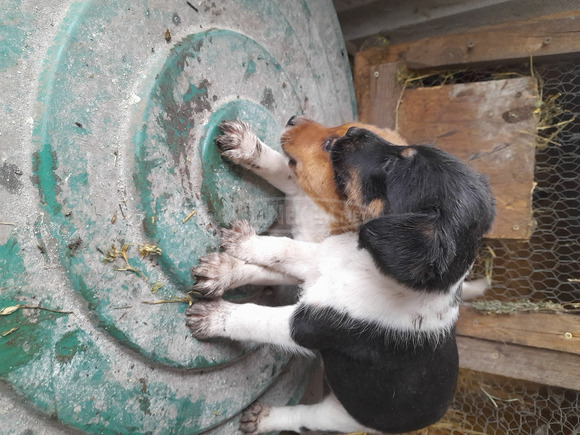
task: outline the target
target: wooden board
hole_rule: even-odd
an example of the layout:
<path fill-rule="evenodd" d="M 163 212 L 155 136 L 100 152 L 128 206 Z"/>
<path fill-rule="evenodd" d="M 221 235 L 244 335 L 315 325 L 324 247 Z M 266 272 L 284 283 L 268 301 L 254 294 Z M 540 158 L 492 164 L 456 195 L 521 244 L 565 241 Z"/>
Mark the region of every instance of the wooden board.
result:
<path fill-rule="evenodd" d="M 467 32 L 452 34 L 383 47 L 376 47 L 361 51 L 355 54 L 354 78 L 359 120 L 363 122 L 370 122 L 373 111 L 372 107 L 375 96 L 370 90 L 374 78 L 374 73 L 380 64 L 401 62 L 410 68 L 448 68 L 452 66 L 469 64 L 511 60 L 529 60 L 530 56 L 538 60 L 545 56 L 580 52 L 580 11 L 574 11 L 518 22 L 513 22 L 483 27 Z"/>
<path fill-rule="evenodd" d="M 533 382 L 570 389 L 580 390 L 580 356 L 567 353 L 541 349 L 529 348 L 522 346 L 460 336 L 457 340 L 460 364 L 462 368 Z"/>
<path fill-rule="evenodd" d="M 578 316 L 562 314 L 532 313 L 526 313 L 503 315 L 481 314 L 472 309 L 465 307 L 461 307 L 457 330 L 458 335 L 476 338 L 482 338 L 507 343 L 517 344 L 571 353 L 580 355 L 580 320 Z"/>
<path fill-rule="evenodd" d="M 391 51 L 387 48 L 369 48 L 371 49 L 356 53 L 355 57 L 353 77 L 354 76 L 355 95 L 357 103 L 358 119 L 362 122 L 372 124 L 372 105 L 376 95 L 376 87 L 371 92 L 372 82 L 376 79 L 375 72 L 381 64 L 398 62 L 390 56 Z"/>
<path fill-rule="evenodd" d="M 534 183 L 535 142 L 536 122 L 533 112 L 539 99 L 536 80 L 531 77 L 405 90 L 398 112 L 398 132 L 410 143 L 432 143 L 458 157 L 480 173 L 488 175 L 496 201 L 497 213 L 493 228 L 488 237 L 493 238 L 528 239 L 533 229 L 532 210 L 532 194 Z"/>
<path fill-rule="evenodd" d="M 370 83 L 370 94 L 378 97 L 370 100 L 371 107 L 368 116 L 368 123 L 384 128 L 396 129 L 396 112 L 399 100 L 403 89 L 398 83 L 397 74 L 399 63 L 387 63 L 379 65 L 371 70 L 372 77 Z"/>
<path fill-rule="evenodd" d="M 414 69 L 435 68 L 492 61 L 525 59 L 580 52 L 580 16 L 577 11 L 562 18 L 546 19 L 537 19 L 516 23 L 509 23 L 455 35 L 447 35 L 439 37 L 432 37 L 410 45 L 405 54 L 405 59 L 408 67 Z"/>

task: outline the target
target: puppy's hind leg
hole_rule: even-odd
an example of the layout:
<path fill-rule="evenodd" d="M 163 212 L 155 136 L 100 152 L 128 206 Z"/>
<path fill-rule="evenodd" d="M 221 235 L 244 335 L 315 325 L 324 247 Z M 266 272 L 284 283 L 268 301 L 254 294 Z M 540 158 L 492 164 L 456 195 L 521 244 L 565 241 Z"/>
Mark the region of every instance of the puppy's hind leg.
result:
<path fill-rule="evenodd" d="M 349 415 L 334 395 L 330 394 L 322 402 L 312 405 L 301 405 L 285 407 L 272 407 L 258 403 L 251 405 L 242 415 L 239 428 L 243 433 L 254 434 L 285 430 L 297 432 L 302 432 L 308 430 L 346 432 L 365 432 L 374 433 L 374 431 L 362 425 Z"/>

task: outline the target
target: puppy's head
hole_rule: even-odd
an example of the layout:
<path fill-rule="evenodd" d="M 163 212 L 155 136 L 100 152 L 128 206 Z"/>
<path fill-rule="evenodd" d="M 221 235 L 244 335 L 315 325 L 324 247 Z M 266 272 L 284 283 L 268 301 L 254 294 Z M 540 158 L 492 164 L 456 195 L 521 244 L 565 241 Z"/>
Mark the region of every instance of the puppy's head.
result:
<path fill-rule="evenodd" d="M 398 146 L 386 141 L 369 130 L 353 127 L 333 143 L 330 153 L 338 194 L 343 197 L 347 208 L 364 211 L 367 219 L 359 228 L 359 242 L 361 247 L 369 251 L 382 272 L 415 289 L 441 291 L 448 289 L 466 274 L 474 260 L 481 238 L 491 227 L 494 215 L 494 201 L 486 180 L 453 156 L 433 147 L 424 145 Z"/>
<path fill-rule="evenodd" d="M 335 141 L 340 137 L 344 136 L 348 129 L 353 126 L 362 127 L 372 131 L 390 142 L 405 144 L 404 140 L 394 131 L 386 129 L 382 129 L 369 125 L 357 123 L 350 123 L 335 127 L 327 127 L 306 118 L 293 116 L 288 122 L 282 134 L 281 139 L 282 148 L 289 158 L 289 165 L 296 175 L 301 188 L 323 209 L 334 217 L 335 221 L 334 233 L 356 228 L 360 219 L 360 212 L 358 211 L 346 214 L 343 199 L 336 188 L 333 169 L 330 158 L 330 151 Z"/>

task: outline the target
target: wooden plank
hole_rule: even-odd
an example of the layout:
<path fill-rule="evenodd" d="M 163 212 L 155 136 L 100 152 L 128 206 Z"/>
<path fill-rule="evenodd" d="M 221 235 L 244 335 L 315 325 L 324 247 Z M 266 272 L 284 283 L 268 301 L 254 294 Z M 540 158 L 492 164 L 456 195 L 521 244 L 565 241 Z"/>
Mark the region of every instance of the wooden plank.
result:
<path fill-rule="evenodd" d="M 397 60 L 391 58 L 391 52 L 389 48 L 378 48 L 376 47 L 356 53 L 354 65 L 354 79 L 355 95 L 357 103 L 358 115 L 359 122 L 370 123 L 371 101 L 377 95 L 371 92 L 371 84 L 374 78 L 374 68 L 382 64 L 396 62 Z"/>
<path fill-rule="evenodd" d="M 371 76 L 370 94 L 376 97 L 370 99 L 371 105 L 368 116 L 368 123 L 384 128 L 396 129 L 396 113 L 398 102 L 403 91 L 402 87 L 399 85 L 397 75 L 399 63 L 386 63 L 377 66 L 371 70 Z"/>
<path fill-rule="evenodd" d="M 502 315 L 484 314 L 478 313 L 474 310 L 466 307 L 461 307 L 457 330 L 458 335 L 541 348 L 571 353 L 580 355 L 580 320 L 578 316 L 562 314 L 528 313 Z"/>
<path fill-rule="evenodd" d="M 532 210 L 532 193 L 534 185 L 534 172 L 536 121 L 533 113 L 539 99 L 536 79 L 522 78 L 414 89 L 405 90 L 398 111 L 398 132 L 410 143 L 432 143 L 458 157 L 480 173 L 488 175 L 496 201 L 497 213 L 493 228 L 488 237 L 493 238 L 528 239 L 533 229 Z"/>
<path fill-rule="evenodd" d="M 572 354 L 543 349 L 529 348 L 522 346 L 502 343 L 479 339 L 459 336 L 457 340 L 459 354 L 460 366 L 471 370 L 487 373 L 569 389 L 580 390 L 580 356 Z"/>
<path fill-rule="evenodd" d="M 358 111 L 358 117 L 361 122 L 370 123 L 371 101 L 375 96 L 371 91 L 372 74 L 373 69 L 384 63 L 404 62 L 409 68 L 441 68 L 468 63 L 487 62 L 509 59 L 527 59 L 531 56 L 538 58 L 548 55 L 576 53 L 580 51 L 580 42 L 578 42 L 580 31 L 580 10 L 542 17 L 536 19 L 483 27 L 467 32 L 447 35 L 434 38 L 426 38 L 411 42 L 383 47 L 376 47 L 358 52 L 355 56 L 354 80 Z"/>
<path fill-rule="evenodd" d="M 566 17 L 551 19 L 544 18 L 515 23 L 508 23 L 459 34 L 428 38 L 410 45 L 405 55 L 407 66 L 412 69 L 439 68 L 445 66 L 452 66 L 503 60 L 511 60 L 535 58 L 547 56 L 575 53 L 580 52 L 580 11 L 568 12 Z"/>

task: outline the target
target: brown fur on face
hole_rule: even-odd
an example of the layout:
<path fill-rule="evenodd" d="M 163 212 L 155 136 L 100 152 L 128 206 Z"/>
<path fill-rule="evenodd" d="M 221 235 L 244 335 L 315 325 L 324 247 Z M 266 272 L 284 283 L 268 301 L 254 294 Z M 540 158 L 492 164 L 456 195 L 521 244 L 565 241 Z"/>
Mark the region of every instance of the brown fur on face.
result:
<path fill-rule="evenodd" d="M 317 205 L 333 216 L 335 221 L 331 232 L 335 234 L 356 228 L 360 221 L 369 219 L 380 215 L 383 209 L 382 205 L 374 202 L 363 207 L 356 181 L 350 184 L 346 202 L 341 199 L 336 190 L 333 172 L 329 152 L 323 148 L 329 141 L 333 141 L 345 134 L 350 127 L 360 127 L 371 131 L 389 142 L 399 145 L 407 145 L 406 141 L 395 131 L 388 129 L 381 129 L 371 125 L 360 123 L 349 123 L 336 127 L 327 127 L 306 118 L 296 117 L 293 121 L 294 125 L 287 126 L 281 137 L 281 143 L 284 150 L 291 159 L 290 166 L 295 173 L 299 184 L 309 197 L 315 201 Z"/>

